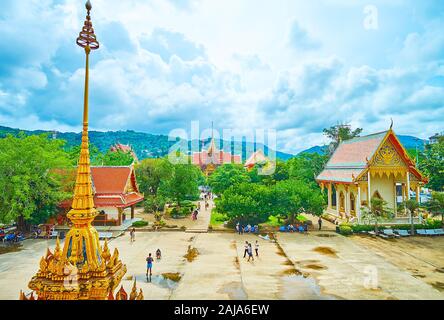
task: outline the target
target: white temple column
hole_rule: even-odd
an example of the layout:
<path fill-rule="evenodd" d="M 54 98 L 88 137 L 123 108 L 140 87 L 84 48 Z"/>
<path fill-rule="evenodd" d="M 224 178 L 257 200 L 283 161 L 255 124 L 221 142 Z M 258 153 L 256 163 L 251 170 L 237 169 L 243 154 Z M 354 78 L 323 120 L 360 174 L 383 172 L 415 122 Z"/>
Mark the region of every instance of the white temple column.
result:
<path fill-rule="evenodd" d="M 339 198 L 340 193 L 337 187 L 336 190 L 336 207 L 337 215 L 340 216 L 340 196 Z"/>
<path fill-rule="evenodd" d="M 396 218 L 397 216 L 397 189 L 396 180 L 395 178 L 394 187 L 394 212 Z"/>
<path fill-rule="evenodd" d="M 416 200 L 419 204 L 420 202 L 420 187 L 419 183 L 416 187 Z"/>
<path fill-rule="evenodd" d="M 358 183 L 358 188 L 357 203 L 355 203 L 355 208 L 357 215 L 358 219 L 358 223 L 361 224 L 361 188 L 359 184 Z"/>
<path fill-rule="evenodd" d="M 371 208 L 371 177 L 370 170 L 368 170 L 368 190 L 367 195 L 368 203 L 368 207 Z"/>
<path fill-rule="evenodd" d="M 327 188 L 328 192 L 328 208 L 331 209 L 332 207 L 332 188 L 331 183 L 329 183 Z"/>
<path fill-rule="evenodd" d="M 406 190 L 407 192 L 406 196 L 407 200 L 410 200 L 410 181 L 409 172 L 407 172 L 407 184 L 406 186 L 407 190 Z"/>

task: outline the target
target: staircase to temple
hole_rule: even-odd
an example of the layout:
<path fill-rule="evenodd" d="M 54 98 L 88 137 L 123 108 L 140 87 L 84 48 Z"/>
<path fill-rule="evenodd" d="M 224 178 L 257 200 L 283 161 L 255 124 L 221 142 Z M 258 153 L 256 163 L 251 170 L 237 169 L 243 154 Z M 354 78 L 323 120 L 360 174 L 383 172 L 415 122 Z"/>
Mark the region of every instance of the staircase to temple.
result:
<path fill-rule="evenodd" d="M 211 213 L 213 206 L 213 201 L 210 201 L 209 204 L 210 205 L 208 210 L 202 209 L 198 216 L 198 220 L 194 222 L 194 224 L 186 229 L 185 233 L 208 233 L 209 229 L 209 226 L 211 218 Z M 201 200 L 201 208 L 205 208 L 205 202 Z"/>

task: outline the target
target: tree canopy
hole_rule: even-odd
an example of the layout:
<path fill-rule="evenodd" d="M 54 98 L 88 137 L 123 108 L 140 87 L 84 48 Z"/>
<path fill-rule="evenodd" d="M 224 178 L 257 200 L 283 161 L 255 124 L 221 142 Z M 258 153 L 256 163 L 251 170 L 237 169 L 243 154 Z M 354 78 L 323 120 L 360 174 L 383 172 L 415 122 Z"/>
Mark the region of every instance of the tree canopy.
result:
<path fill-rule="evenodd" d="M 357 128 L 353 130 L 350 125 L 342 124 L 337 124 L 339 125 L 332 126 L 323 130 L 325 136 L 326 136 L 331 139 L 330 147 L 330 151 L 331 153 L 337 148 L 340 143 L 340 142 L 352 139 L 359 136 L 362 133 L 363 129 L 361 128 Z"/>
<path fill-rule="evenodd" d="M 429 182 L 427 186 L 436 191 L 444 191 L 444 140 L 441 139 L 439 142 L 433 144 L 427 145 L 424 152 L 424 156 L 420 158 L 419 164 L 419 168 L 429 177 Z"/>
<path fill-rule="evenodd" d="M 214 172 L 208 179 L 208 184 L 212 189 L 214 193 L 218 194 L 222 194 L 226 190 L 232 186 L 235 185 L 246 182 L 250 182 L 250 178 L 246 170 L 242 165 L 232 164 L 226 164 L 217 168 Z"/>
<path fill-rule="evenodd" d="M 62 177 L 54 168 L 65 168 L 72 165 L 68 155 L 63 149 L 64 142 L 57 140 L 51 140 L 44 136 L 27 136 L 21 135 L 17 137 L 9 136 L 0 140 L 0 187 L 2 191 L 0 195 L 0 222 L 7 223 L 18 221 L 23 228 L 24 222 L 40 224 L 55 213 L 57 204 L 70 196 L 63 189 L 61 182 Z"/>

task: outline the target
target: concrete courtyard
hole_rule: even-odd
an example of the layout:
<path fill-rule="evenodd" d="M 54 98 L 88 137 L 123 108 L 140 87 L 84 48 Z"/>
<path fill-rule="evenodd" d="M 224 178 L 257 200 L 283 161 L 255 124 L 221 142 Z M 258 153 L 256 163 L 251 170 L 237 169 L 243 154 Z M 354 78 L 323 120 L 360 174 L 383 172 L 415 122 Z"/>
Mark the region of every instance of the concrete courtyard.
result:
<path fill-rule="evenodd" d="M 444 299 L 444 255 L 442 250 L 444 238 L 420 238 L 387 240 L 358 237 L 347 238 L 331 232 L 313 232 L 308 235 L 292 234 L 278 234 L 276 242 L 263 240 L 257 236 L 226 233 L 144 232 L 138 232 L 135 243 L 131 244 L 128 233 L 110 242 L 110 248 L 118 247 L 123 261 L 129 268 L 122 284 L 129 292 L 135 278 L 143 291 L 146 300 L 167 299 L 208 299 L 215 300 L 238 299 Z M 39 260 L 45 253 L 47 247 L 54 248 L 55 241 L 27 240 L 20 251 L 0 254 L 0 299 L 17 300 L 20 290 L 27 290 L 27 283 L 37 270 Z M 154 254 L 159 247 L 163 253 L 163 259 L 155 263 L 152 283 L 146 283 L 145 259 L 149 252 Z M 260 245 L 260 257 L 250 262 L 243 258 L 244 241 L 249 241 L 254 244 L 257 239 Z M 189 261 L 185 257 L 190 247 L 197 249 L 199 255 Z M 166 273 L 181 275 L 179 283 L 161 277 Z"/>

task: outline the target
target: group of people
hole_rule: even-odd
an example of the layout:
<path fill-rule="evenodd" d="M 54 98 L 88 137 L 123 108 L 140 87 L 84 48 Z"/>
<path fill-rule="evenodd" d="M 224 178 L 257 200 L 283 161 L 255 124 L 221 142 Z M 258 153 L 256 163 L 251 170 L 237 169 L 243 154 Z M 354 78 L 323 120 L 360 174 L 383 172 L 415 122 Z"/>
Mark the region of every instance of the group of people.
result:
<path fill-rule="evenodd" d="M 247 226 L 242 225 L 238 222 L 236 225 L 236 230 L 239 235 L 246 233 L 257 232 L 259 228 L 258 225 L 251 226 L 249 223 Z"/>
<path fill-rule="evenodd" d="M 248 254 L 248 262 L 249 262 L 251 258 L 253 262 L 254 260 L 253 247 L 251 243 L 247 241 L 246 240 L 244 250 L 244 254 L 243 258 L 245 259 Z M 256 257 L 259 257 L 259 243 L 256 239 L 254 251 L 255 250 Z"/>
<path fill-rule="evenodd" d="M 306 223 L 302 224 L 297 223 L 296 225 L 290 224 L 287 227 L 287 231 L 290 232 L 301 232 L 299 233 L 307 232 L 308 230 L 308 225 Z"/>

